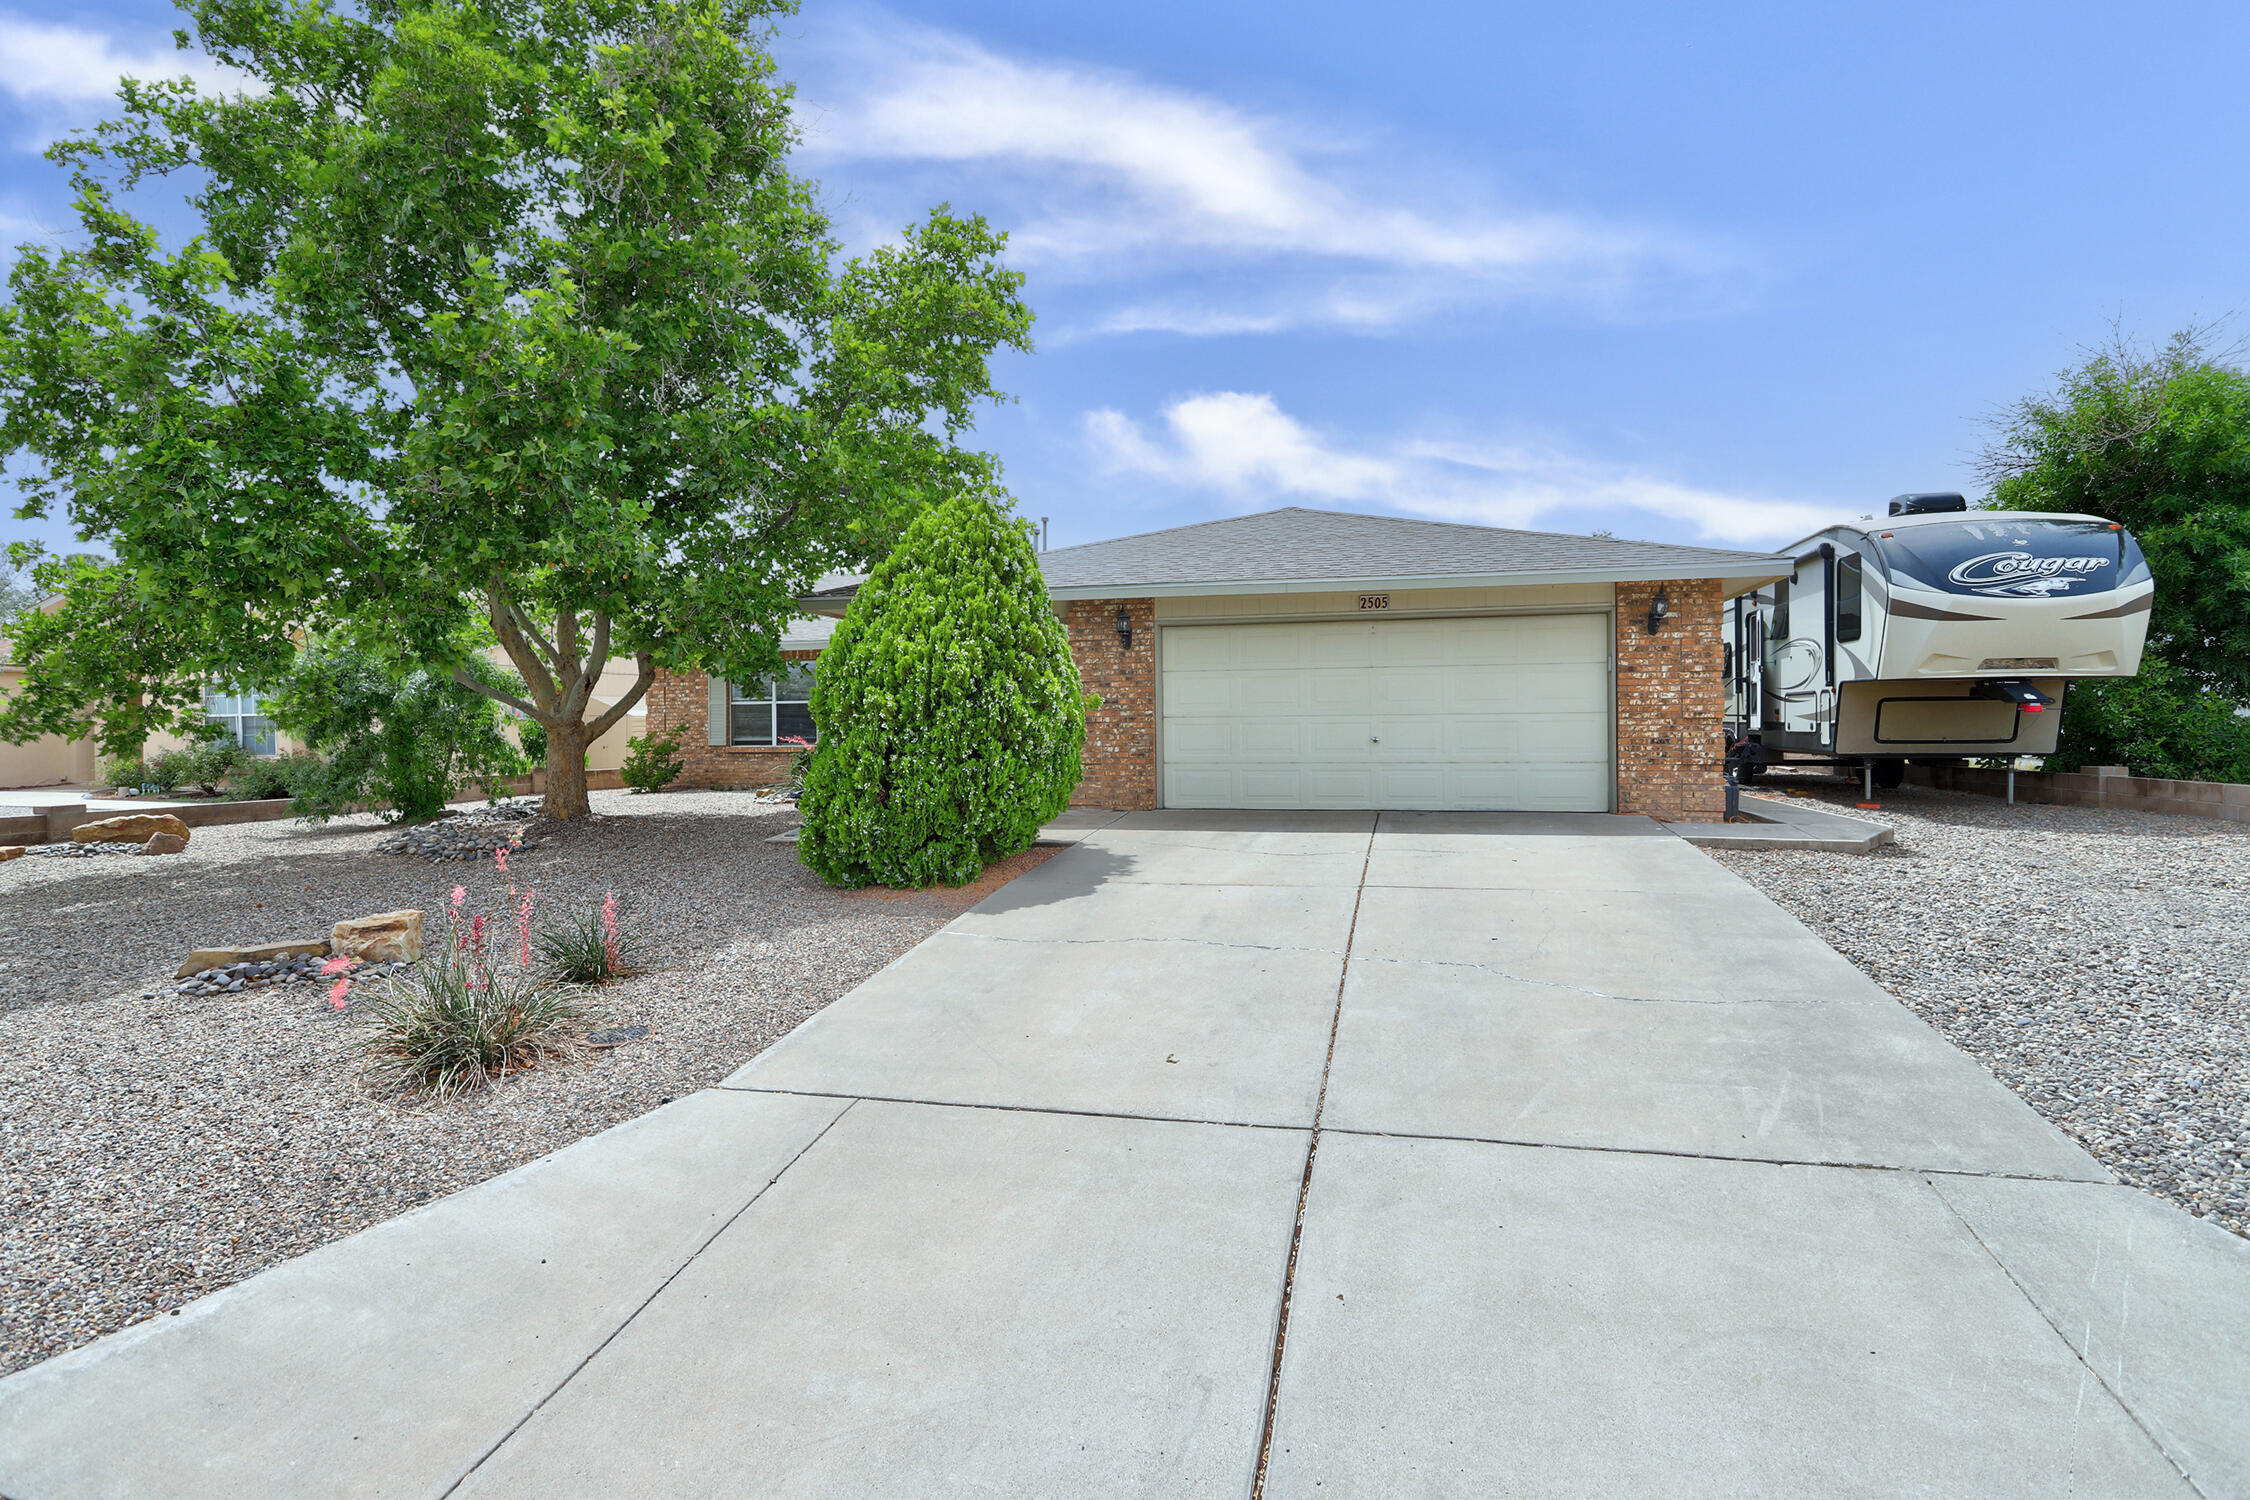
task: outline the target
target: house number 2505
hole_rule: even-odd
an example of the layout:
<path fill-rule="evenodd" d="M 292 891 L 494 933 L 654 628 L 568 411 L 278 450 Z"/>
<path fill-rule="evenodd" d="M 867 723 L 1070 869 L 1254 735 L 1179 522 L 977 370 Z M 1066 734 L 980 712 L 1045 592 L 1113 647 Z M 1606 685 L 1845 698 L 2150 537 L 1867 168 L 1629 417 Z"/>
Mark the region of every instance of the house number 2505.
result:
<path fill-rule="evenodd" d="M 1390 598 L 1387 594 L 1365 594 L 1358 596 L 1358 608 L 1363 611 L 1386 610 L 1390 607 Z"/>

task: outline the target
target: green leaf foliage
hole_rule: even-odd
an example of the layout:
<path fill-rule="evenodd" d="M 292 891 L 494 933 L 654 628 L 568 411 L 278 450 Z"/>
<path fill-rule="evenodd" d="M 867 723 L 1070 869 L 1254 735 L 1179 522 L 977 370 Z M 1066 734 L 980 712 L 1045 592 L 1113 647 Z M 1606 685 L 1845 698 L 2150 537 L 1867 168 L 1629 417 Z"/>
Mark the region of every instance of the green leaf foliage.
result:
<path fill-rule="evenodd" d="M 289 671 L 266 690 L 266 709 L 273 722 L 327 759 L 304 768 L 294 791 L 298 813 L 319 822 L 373 802 L 388 803 L 396 819 L 424 819 L 440 814 L 456 791 L 478 783 L 497 794 L 499 780 L 522 769 L 522 759 L 504 733 L 497 704 L 446 675 L 396 663 L 339 636 L 309 642 Z M 499 679 L 499 671 L 472 657 L 473 668 Z"/>
<path fill-rule="evenodd" d="M 791 173 L 792 99 L 767 54 L 772 0 L 399 0 L 342 8 L 317 0 L 182 0 L 197 46 L 261 87 L 214 97 L 184 81 L 122 84 L 118 118 L 49 152 L 72 175 L 78 230 L 63 246 L 20 249 L 0 314 L 0 444 L 22 477 L 27 518 L 62 512 L 115 559 L 67 579 L 65 607 L 30 645 L 30 684 L 0 733 L 27 737 L 74 713 L 94 713 L 107 750 L 128 754 L 206 677 L 268 680 L 305 632 L 378 631 L 412 661 L 507 702 L 544 727 L 556 789 L 582 784 L 583 749 L 638 702 L 659 664 L 747 678 L 778 668 L 781 627 L 819 576 L 879 559 L 926 503 L 989 478 L 990 461 L 960 442 L 992 387 L 990 355 L 1028 345 L 1029 316 L 990 226 L 940 207 L 891 243 L 845 260 L 807 180 Z M 479 629 L 500 643 L 523 680 L 515 690 L 483 681 L 460 654 Z M 172 188 L 197 233 L 172 243 L 129 207 Z M 606 661 L 633 660 L 637 686 L 603 710 L 590 697 Z"/>
<path fill-rule="evenodd" d="M 2142 546 L 2156 584 L 2141 678 L 2074 683 L 2065 710 L 2062 763 L 2122 764 L 2151 777 L 2250 781 L 2250 723 L 2239 711 L 2250 702 L 2250 374 L 2211 353 L 2203 332 L 2190 329 L 2152 351 L 2115 337 L 2062 376 L 2056 389 L 2023 400 L 2002 414 L 1983 460 L 1994 506 L 2005 509 L 2088 513 L 2123 523 Z"/>
<path fill-rule="evenodd" d="M 811 704 L 821 735 L 798 803 L 804 820 L 798 848 L 804 863 L 834 884 L 915 887 L 972 880 L 988 862 L 1020 852 L 1065 805 L 1079 778 L 1088 707 L 1062 626 L 1052 611 L 1026 523 L 1013 519 L 987 493 L 964 492 L 923 513 L 860 588 L 818 663 Z"/>
<path fill-rule="evenodd" d="M 662 735 L 645 734 L 627 739 L 628 753 L 621 768 L 621 781 L 635 792 L 650 792 L 660 790 L 678 778 L 685 765 L 679 754 L 681 729 L 676 727 Z"/>

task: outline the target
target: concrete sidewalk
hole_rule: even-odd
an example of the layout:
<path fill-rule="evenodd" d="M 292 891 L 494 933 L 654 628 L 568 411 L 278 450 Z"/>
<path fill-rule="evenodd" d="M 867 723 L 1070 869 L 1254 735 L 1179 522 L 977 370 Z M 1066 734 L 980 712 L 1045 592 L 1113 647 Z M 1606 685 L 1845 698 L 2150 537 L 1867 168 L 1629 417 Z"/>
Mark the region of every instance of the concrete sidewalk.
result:
<path fill-rule="evenodd" d="M 1075 846 L 1008 886 L 716 1088 L 0 1384 L 0 1493 L 16 1500 L 88 1495 L 861 1496 L 1251 1495 L 1288 1495 L 2250 1496 L 2250 1245 L 2130 1191 L 1763 897 L 1651 822 L 1590 816 L 1150 814 L 1075 820 Z"/>

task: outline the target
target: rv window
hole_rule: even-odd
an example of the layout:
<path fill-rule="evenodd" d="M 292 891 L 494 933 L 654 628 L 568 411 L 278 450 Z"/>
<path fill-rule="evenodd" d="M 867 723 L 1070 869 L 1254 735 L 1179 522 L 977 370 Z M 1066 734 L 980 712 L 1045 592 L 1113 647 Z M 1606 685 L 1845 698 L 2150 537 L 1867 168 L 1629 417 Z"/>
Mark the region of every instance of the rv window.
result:
<path fill-rule="evenodd" d="M 1861 638 L 1864 593 L 1863 576 L 1864 560 L 1857 555 L 1847 555 L 1838 560 L 1836 578 L 1836 639 L 1840 642 L 1853 642 Z"/>
<path fill-rule="evenodd" d="M 1791 586 L 1790 580 L 1781 580 L 1774 585 L 1774 604 L 1772 615 L 1771 635 L 1774 640 L 1786 642 L 1790 637 L 1789 605 Z"/>

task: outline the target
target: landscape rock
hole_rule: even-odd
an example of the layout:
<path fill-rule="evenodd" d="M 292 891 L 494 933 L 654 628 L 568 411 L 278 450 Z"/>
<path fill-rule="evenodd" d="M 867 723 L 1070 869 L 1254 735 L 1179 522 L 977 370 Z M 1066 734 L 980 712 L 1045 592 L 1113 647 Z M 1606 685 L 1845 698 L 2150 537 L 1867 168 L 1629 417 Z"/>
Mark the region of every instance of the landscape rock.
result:
<path fill-rule="evenodd" d="M 72 840 L 81 843 L 120 842 L 142 843 L 155 834 L 170 834 L 185 842 L 191 835 L 188 827 L 179 817 L 166 813 L 138 813 L 116 816 L 78 825 L 70 831 Z"/>
<path fill-rule="evenodd" d="M 140 846 L 138 852 L 145 855 L 165 855 L 185 852 L 188 846 L 185 837 L 160 832 L 149 836 L 148 840 Z"/>
<path fill-rule="evenodd" d="M 471 861 L 490 859 L 495 850 L 523 847 L 544 802 L 539 796 L 496 800 L 480 806 L 454 808 L 428 823 L 404 826 L 375 847 L 378 853 L 413 856 L 432 861 L 454 860 Z"/>
<path fill-rule="evenodd" d="M 419 910 L 400 910 L 335 923 L 329 946 L 332 954 L 352 956 L 369 962 L 418 962 L 422 952 L 423 913 Z"/>
<path fill-rule="evenodd" d="M 329 940 L 312 940 L 275 942 L 236 948 L 202 949 L 192 951 L 175 972 L 174 979 L 181 979 L 212 969 L 304 957 L 327 957 L 330 951 Z"/>
<path fill-rule="evenodd" d="M 26 851 L 24 846 L 0 846 L 0 863 L 22 857 Z"/>

